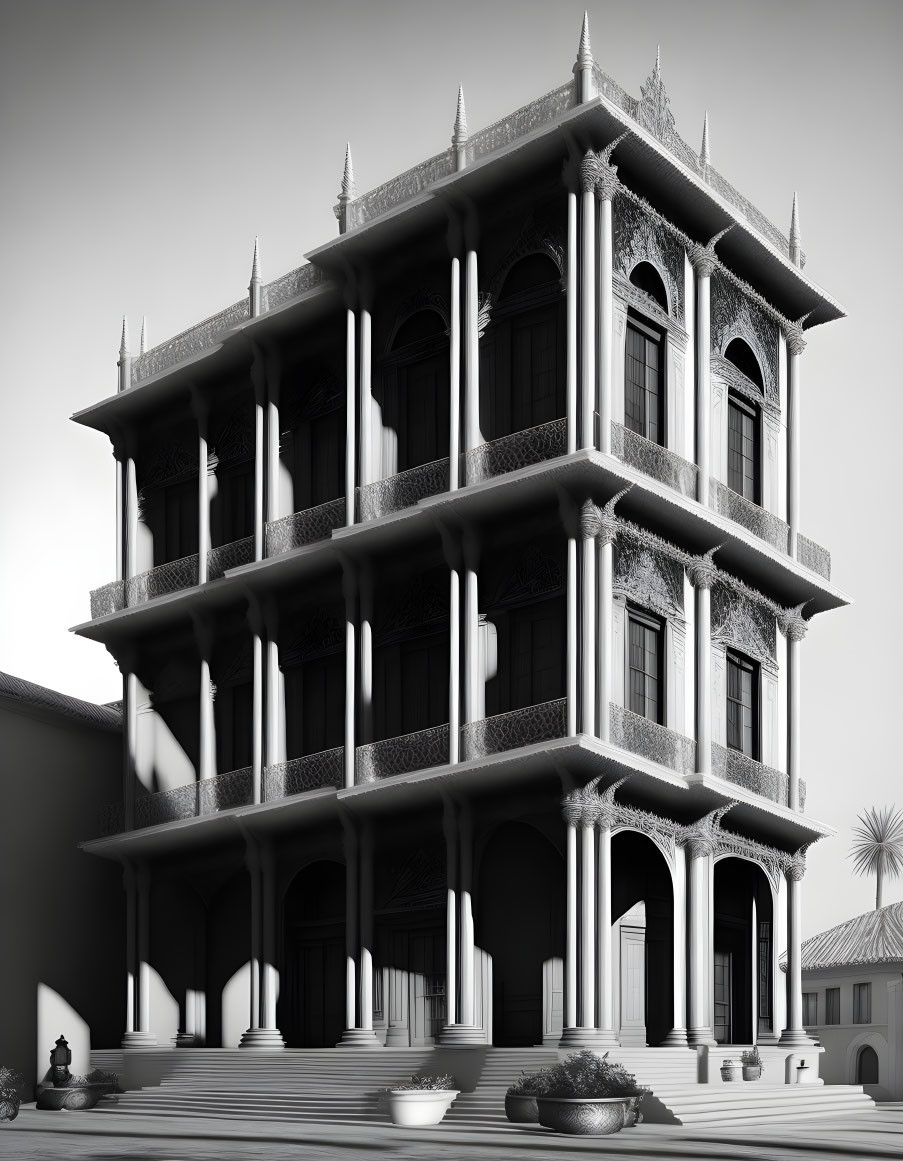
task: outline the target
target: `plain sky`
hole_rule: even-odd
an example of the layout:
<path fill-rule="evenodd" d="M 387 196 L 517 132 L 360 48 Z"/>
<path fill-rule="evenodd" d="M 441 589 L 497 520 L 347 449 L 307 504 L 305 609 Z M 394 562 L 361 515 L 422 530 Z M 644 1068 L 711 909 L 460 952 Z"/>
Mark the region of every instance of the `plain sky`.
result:
<path fill-rule="evenodd" d="M 114 577 L 114 473 L 109 441 L 68 421 L 69 415 L 114 391 L 121 314 L 128 313 L 134 351 L 145 313 L 152 346 L 245 295 L 254 237 L 259 234 L 265 282 L 302 263 L 304 253 L 332 237 L 345 142 L 351 140 L 358 190 L 369 189 L 450 144 L 458 83 L 464 84 L 469 127 L 477 130 L 569 79 L 579 37 L 583 5 L 547 0 L 373 0 L 317 2 L 278 0 L 5 0 L 0 6 L 0 249 L 7 267 L 0 289 L 0 376 L 1 669 L 87 699 L 106 701 L 122 696 L 118 673 L 103 647 L 74 637 L 68 627 L 88 619 L 88 592 Z M 895 597 L 901 573 L 898 336 L 901 323 L 900 135 L 903 4 L 896 0 L 758 0 L 645 0 L 640 4 L 592 2 L 589 11 L 593 52 L 601 67 L 634 96 L 652 69 L 657 45 L 678 131 L 697 150 L 707 109 L 713 164 L 786 233 L 794 189 L 799 195 L 807 274 L 847 307 L 850 318 L 812 331 L 803 360 L 804 395 L 802 529 L 833 553 L 833 579 L 856 603 L 816 619 L 803 646 L 803 744 L 810 813 L 838 830 L 811 851 L 805 889 L 807 936 L 874 905 L 873 883 L 850 877 L 850 825 L 863 807 L 903 801 L 897 731 L 903 710 L 903 631 Z M 885 902 L 903 899 L 903 881 L 890 882 Z"/>

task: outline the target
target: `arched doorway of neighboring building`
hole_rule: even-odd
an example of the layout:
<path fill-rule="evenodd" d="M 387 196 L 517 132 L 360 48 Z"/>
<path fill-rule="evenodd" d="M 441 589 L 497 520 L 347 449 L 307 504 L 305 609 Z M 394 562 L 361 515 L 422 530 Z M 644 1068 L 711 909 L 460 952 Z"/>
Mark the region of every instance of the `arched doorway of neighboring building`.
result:
<path fill-rule="evenodd" d="M 622 1044 L 653 1045 L 661 1043 L 673 1027 L 673 889 L 670 871 L 662 853 L 652 840 L 636 831 L 620 831 L 611 839 L 613 943 L 612 964 L 615 1026 Z"/>
<path fill-rule="evenodd" d="M 284 963 L 283 982 L 279 997 L 277 1019 L 286 1042 L 291 1047 L 328 1047 L 338 1043 L 344 1028 L 344 1001 L 345 966 L 344 957 L 345 870 L 343 865 L 330 861 L 318 861 L 302 869 L 291 882 L 283 899 Z"/>
<path fill-rule="evenodd" d="M 563 857 L 537 829 L 524 823 L 508 822 L 498 827 L 490 837 L 480 860 L 478 881 L 476 943 L 492 957 L 493 1004 L 492 1043 L 497 1046 L 525 1047 L 541 1043 L 556 1000 L 554 994 L 565 950 L 565 871 Z"/>
<path fill-rule="evenodd" d="M 713 1033 L 718 1044 L 750 1044 L 773 1031 L 773 902 L 771 889 L 764 871 L 758 866 L 744 859 L 730 857 L 716 861 L 714 869 L 713 911 Z"/>
<path fill-rule="evenodd" d="M 874 1048 L 869 1045 L 865 1045 L 858 1051 L 856 1070 L 856 1083 L 864 1085 L 879 1085 L 879 1058 Z"/>

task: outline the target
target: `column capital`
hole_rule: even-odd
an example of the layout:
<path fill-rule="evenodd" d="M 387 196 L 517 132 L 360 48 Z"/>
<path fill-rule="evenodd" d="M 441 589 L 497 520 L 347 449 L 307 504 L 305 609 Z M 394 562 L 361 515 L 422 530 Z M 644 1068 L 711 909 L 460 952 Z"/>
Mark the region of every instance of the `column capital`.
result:
<path fill-rule="evenodd" d="M 621 490 L 608 500 L 599 513 L 599 531 L 596 535 L 600 545 L 612 545 L 618 536 L 619 526 L 615 512 L 615 508 L 618 502 L 631 490 L 633 485 L 628 485 L 628 487 Z"/>
<path fill-rule="evenodd" d="M 803 329 L 800 322 L 795 322 L 784 325 L 783 332 L 788 351 L 792 355 L 801 355 L 807 344 L 803 334 Z"/>
<path fill-rule="evenodd" d="M 677 841 L 687 849 L 691 860 L 717 853 L 720 845 L 719 838 L 720 821 L 726 813 L 739 803 L 732 801 L 710 812 L 702 818 L 684 828 L 682 837 Z"/>
<path fill-rule="evenodd" d="M 724 235 L 733 227 L 733 223 L 712 237 L 707 244 L 693 243 L 688 250 L 688 256 L 698 277 L 709 277 L 720 264 L 715 247 Z"/>
<path fill-rule="evenodd" d="M 808 631 L 809 623 L 802 615 L 802 610 L 808 602 L 804 602 L 798 606 L 786 609 L 777 617 L 778 628 L 789 641 L 797 642 L 804 639 Z"/>
<path fill-rule="evenodd" d="M 586 151 L 580 166 L 580 187 L 583 193 L 593 192 L 602 200 L 612 200 L 622 184 L 617 177 L 617 168 L 609 162 L 614 149 L 630 134 L 624 132 L 598 153 L 591 150 Z"/>
<path fill-rule="evenodd" d="M 808 849 L 812 844 L 807 843 L 802 846 L 789 857 L 785 870 L 785 876 L 788 882 L 800 882 L 803 878 L 806 872 L 806 856 Z"/>
<path fill-rule="evenodd" d="M 720 545 L 707 551 L 703 556 L 694 558 L 687 563 L 686 568 L 687 574 L 694 587 L 698 589 L 711 589 L 718 573 L 718 569 L 713 560 L 714 553 L 720 549 Z"/>
<path fill-rule="evenodd" d="M 600 534 L 602 525 L 601 510 L 588 498 L 581 506 L 579 512 L 579 529 L 582 539 L 591 539 L 596 537 Z"/>

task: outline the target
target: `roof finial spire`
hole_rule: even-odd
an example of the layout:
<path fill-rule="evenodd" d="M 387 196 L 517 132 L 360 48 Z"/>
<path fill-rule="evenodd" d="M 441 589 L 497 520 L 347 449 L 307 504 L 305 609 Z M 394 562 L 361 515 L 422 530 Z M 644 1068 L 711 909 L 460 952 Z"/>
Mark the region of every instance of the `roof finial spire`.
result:
<path fill-rule="evenodd" d="M 589 101 L 596 95 L 593 77 L 594 62 L 590 45 L 588 12 L 585 10 L 577 55 L 573 71 L 575 75 L 578 101 L 583 102 Z"/>
<path fill-rule="evenodd" d="M 249 313 L 252 318 L 256 317 L 261 313 L 262 301 L 262 284 L 260 275 L 259 252 L 259 237 L 255 235 L 251 276 L 249 286 Z"/>
<path fill-rule="evenodd" d="M 468 130 L 463 90 L 463 85 L 459 83 L 455 124 L 452 139 L 452 145 L 455 151 L 456 170 L 462 170 L 466 164 L 466 144 L 468 137 Z"/>
<path fill-rule="evenodd" d="M 129 338 L 127 317 L 124 313 L 122 320 L 121 340 L 119 353 L 121 358 L 129 355 Z"/>
<path fill-rule="evenodd" d="M 587 63 L 592 64 L 592 54 L 590 42 L 588 13 L 585 9 L 577 57 L 578 67 L 582 67 Z"/>
<path fill-rule="evenodd" d="M 657 46 L 657 51 L 655 67 L 655 73 L 659 75 L 661 70 L 660 61 L 660 45 Z"/>
<path fill-rule="evenodd" d="M 142 323 L 140 339 L 140 354 L 143 355 L 147 352 L 147 320 L 145 314 L 142 318 Z"/>
<path fill-rule="evenodd" d="M 798 266 L 802 265 L 802 254 L 801 235 L 799 221 L 798 196 L 796 191 L 794 191 L 792 209 L 789 244 L 789 254 L 791 261 Z"/>
<path fill-rule="evenodd" d="M 701 150 L 699 156 L 699 160 L 701 168 L 705 168 L 710 165 L 709 132 L 708 119 L 707 110 L 704 116 L 704 121 Z"/>
<path fill-rule="evenodd" d="M 125 391 L 131 386 L 131 371 L 132 361 L 129 349 L 129 339 L 127 317 L 123 314 L 119 358 L 117 363 L 118 371 L 118 391 Z"/>
<path fill-rule="evenodd" d="M 259 253 L 259 236 L 255 236 L 252 264 L 251 279 L 253 281 L 260 281 Z"/>
<path fill-rule="evenodd" d="M 352 161 L 350 147 L 350 143 L 346 143 L 346 150 L 340 196 L 345 198 L 352 199 L 355 191 L 354 179 Z"/>

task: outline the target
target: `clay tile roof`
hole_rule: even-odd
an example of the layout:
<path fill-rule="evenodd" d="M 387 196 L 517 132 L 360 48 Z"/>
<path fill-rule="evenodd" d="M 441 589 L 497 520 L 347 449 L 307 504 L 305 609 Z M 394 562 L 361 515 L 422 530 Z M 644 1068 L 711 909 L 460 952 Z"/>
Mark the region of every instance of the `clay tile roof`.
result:
<path fill-rule="evenodd" d="M 29 708 L 45 710 L 79 722 L 106 730 L 119 731 L 123 727 L 120 709 L 78 699 L 0 671 L 0 699 Z"/>
<path fill-rule="evenodd" d="M 804 941 L 802 945 L 802 969 L 811 970 L 852 965 L 903 961 L 903 901 L 858 916 Z"/>

